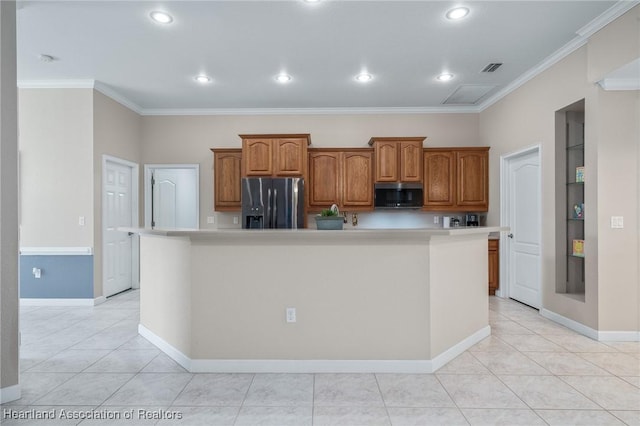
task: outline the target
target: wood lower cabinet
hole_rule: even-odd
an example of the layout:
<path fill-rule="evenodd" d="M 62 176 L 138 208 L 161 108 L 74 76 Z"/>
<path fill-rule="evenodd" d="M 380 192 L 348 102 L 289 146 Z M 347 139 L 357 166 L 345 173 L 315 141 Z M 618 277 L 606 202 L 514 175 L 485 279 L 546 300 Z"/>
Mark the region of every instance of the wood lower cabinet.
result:
<path fill-rule="evenodd" d="M 307 170 L 307 148 L 310 143 L 310 134 L 286 134 L 284 135 L 239 135 L 242 139 L 242 175 L 260 177 L 305 177 Z"/>
<path fill-rule="evenodd" d="M 214 157 L 214 211 L 237 211 L 241 210 L 241 165 L 242 153 L 241 149 L 212 149 Z"/>
<path fill-rule="evenodd" d="M 376 173 L 375 178 L 375 182 L 421 182 L 423 178 L 422 167 L 422 144 L 426 137 L 410 137 L 406 138 L 386 137 L 375 137 L 370 139 L 369 144 L 374 148 L 375 154 Z"/>
<path fill-rule="evenodd" d="M 424 197 L 423 210 L 454 212 L 458 211 L 471 212 L 481 212 L 488 211 L 488 147 L 480 147 L 476 148 L 428 148 L 423 150 L 424 178 Z"/>
<path fill-rule="evenodd" d="M 309 149 L 309 180 L 307 188 L 307 205 L 309 209 L 317 211 L 329 207 L 333 204 L 337 204 L 341 209 L 352 211 L 364 211 L 373 209 L 373 149 Z"/>
<path fill-rule="evenodd" d="M 489 295 L 495 295 L 496 290 L 499 288 L 499 240 L 495 239 L 488 239 L 488 289 Z"/>

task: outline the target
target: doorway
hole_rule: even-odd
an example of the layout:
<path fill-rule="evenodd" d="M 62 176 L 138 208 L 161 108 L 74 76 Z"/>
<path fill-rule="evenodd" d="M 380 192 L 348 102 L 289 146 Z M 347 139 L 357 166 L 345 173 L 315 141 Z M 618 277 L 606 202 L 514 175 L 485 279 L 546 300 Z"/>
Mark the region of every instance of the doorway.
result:
<path fill-rule="evenodd" d="M 103 295 L 107 297 L 132 288 L 137 282 L 137 258 L 137 243 L 131 233 L 117 229 L 123 227 L 138 227 L 138 180 L 139 168 L 137 164 L 117 158 L 104 155 L 103 160 L 102 209 L 103 247 Z"/>
<path fill-rule="evenodd" d="M 499 296 L 511 298 L 540 310 L 542 300 L 541 277 L 541 194 L 540 145 L 537 146 L 501 157 L 501 225 L 511 227 L 508 235 L 502 238 L 501 251 L 502 265 L 501 276 L 507 279 L 500 280 L 506 284 L 501 286 Z"/>
<path fill-rule="evenodd" d="M 145 165 L 145 227 L 149 228 L 170 229 L 199 229 L 199 164 L 177 164 L 175 165 Z"/>

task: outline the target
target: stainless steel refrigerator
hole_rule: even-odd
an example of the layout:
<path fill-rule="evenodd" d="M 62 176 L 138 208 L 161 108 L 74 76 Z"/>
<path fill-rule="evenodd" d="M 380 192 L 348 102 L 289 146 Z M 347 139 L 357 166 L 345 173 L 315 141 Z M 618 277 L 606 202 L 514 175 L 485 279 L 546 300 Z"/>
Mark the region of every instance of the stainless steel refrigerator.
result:
<path fill-rule="evenodd" d="M 242 193 L 241 197 L 242 207 L 242 228 L 251 229 L 284 228 L 289 229 L 304 228 L 304 180 L 300 178 L 242 178 Z"/>

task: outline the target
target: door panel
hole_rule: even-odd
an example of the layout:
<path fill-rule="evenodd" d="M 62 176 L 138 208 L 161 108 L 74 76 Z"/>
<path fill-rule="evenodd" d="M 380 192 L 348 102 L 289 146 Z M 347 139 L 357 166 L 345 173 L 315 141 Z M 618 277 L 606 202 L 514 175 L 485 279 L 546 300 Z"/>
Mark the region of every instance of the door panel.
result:
<path fill-rule="evenodd" d="M 342 192 L 342 207 L 373 207 L 373 170 L 372 152 L 362 153 L 348 152 L 344 152 L 343 156 L 342 177 L 343 175 Z"/>
<path fill-rule="evenodd" d="M 308 203 L 309 207 L 328 208 L 333 204 L 340 204 L 339 196 L 340 192 L 339 179 L 339 159 L 340 153 L 336 152 L 311 152 L 309 155 L 309 178 Z"/>
<path fill-rule="evenodd" d="M 273 173 L 273 162 L 272 139 L 252 139 L 250 140 L 243 140 L 243 156 L 242 154 L 243 172 L 243 176 L 271 176 Z"/>
<path fill-rule="evenodd" d="M 457 152 L 457 204 L 460 206 L 467 206 L 479 211 L 486 211 L 488 204 L 488 183 L 486 177 L 488 174 L 488 152 L 484 151 L 480 152 L 469 151 Z"/>
<path fill-rule="evenodd" d="M 540 170 L 537 153 L 508 161 L 508 169 L 509 177 L 508 188 L 509 224 L 513 237 L 508 239 L 509 273 L 510 284 L 508 296 L 538 309 L 541 305 L 540 282 L 540 192 L 539 188 Z"/>
<path fill-rule="evenodd" d="M 400 154 L 400 182 L 422 182 L 422 143 L 414 142 L 402 142 L 399 144 Z"/>
<path fill-rule="evenodd" d="M 103 293 L 107 297 L 128 289 L 132 287 L 132 239 L 127 232 L 120 231 L 116 228 L 133 226 L 132 200 L 132 168 L 127 166 L 108 161 L 105 164 L 104 201 L 105 205 L 103 214 L 104 232 L 104 240 L 103 244 L 104 250 L 104 274 Z"/>
<path fill-rule="evenodd" d="M 154 227 L 164 229 L 178 228 L 185 229 L 195 229 L 199 228 L 198 217 L 198 211 L 199 207 L 198 198 L 199 177 L 197 168 L 189 167 L 182 168 L 178 167 L 167 167 L 155 166 L 152 170 L 153 180 L 152 191 L 153 215 Z"/>
<path fill-rule="evenodd" d="M 399 163 L 397 149 L 397 142 L 381 142 L 379 141 L 374 144 L 376 159 L 376 182 L 397 182 L 399 178 L 398 169 Z"/>
<path fill-rule="evenodd" d="M 280 139 L 275 141 L 275 170 L 274 174 L 277 176 L 303 176 L 305 168 L 304 166 L 306 158 L 306 147 L 307 143 L 306 139 Z"/>
<path fill-rule="evenodd" d="M 441 152 L 435 151 L 430 151 L 424 152 L 424 206 L 431 207 L 443 207 L 455 205 L 455 184 L 454 180 L 455 174 L 455 153 L 449 150 Z"/>

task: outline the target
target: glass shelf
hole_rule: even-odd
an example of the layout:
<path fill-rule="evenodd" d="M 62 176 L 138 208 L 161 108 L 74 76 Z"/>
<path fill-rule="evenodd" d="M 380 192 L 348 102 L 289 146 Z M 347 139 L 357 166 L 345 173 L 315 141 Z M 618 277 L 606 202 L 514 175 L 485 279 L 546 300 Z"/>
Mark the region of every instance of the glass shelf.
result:
<path fill-rule="evenodd" d="M 569 150 L 583 150 L 584 148 L 584 144 L 577 144 L 575 145 L 567 146 L 566 149 Z"/>
<path fill-rule="evenodd" d="M 575 221 L 584 222 L 584 218 L 573 218 L 569 217 L 571 218 L 567 218 L 567 220 L 571 221 Z"/>
<path fill-rule="evenodd" d="M 582 256 L 575 255 L 571 253 L 569 253 L 568 256 L 574 258 L 580 259 L 584 259 L 585 257 L 584 255 Z"/>
<path fill-rule="evenodd" d="M 565 184 L 570 185 L 584 185 L 584 182 L 568 182 Z"/>

